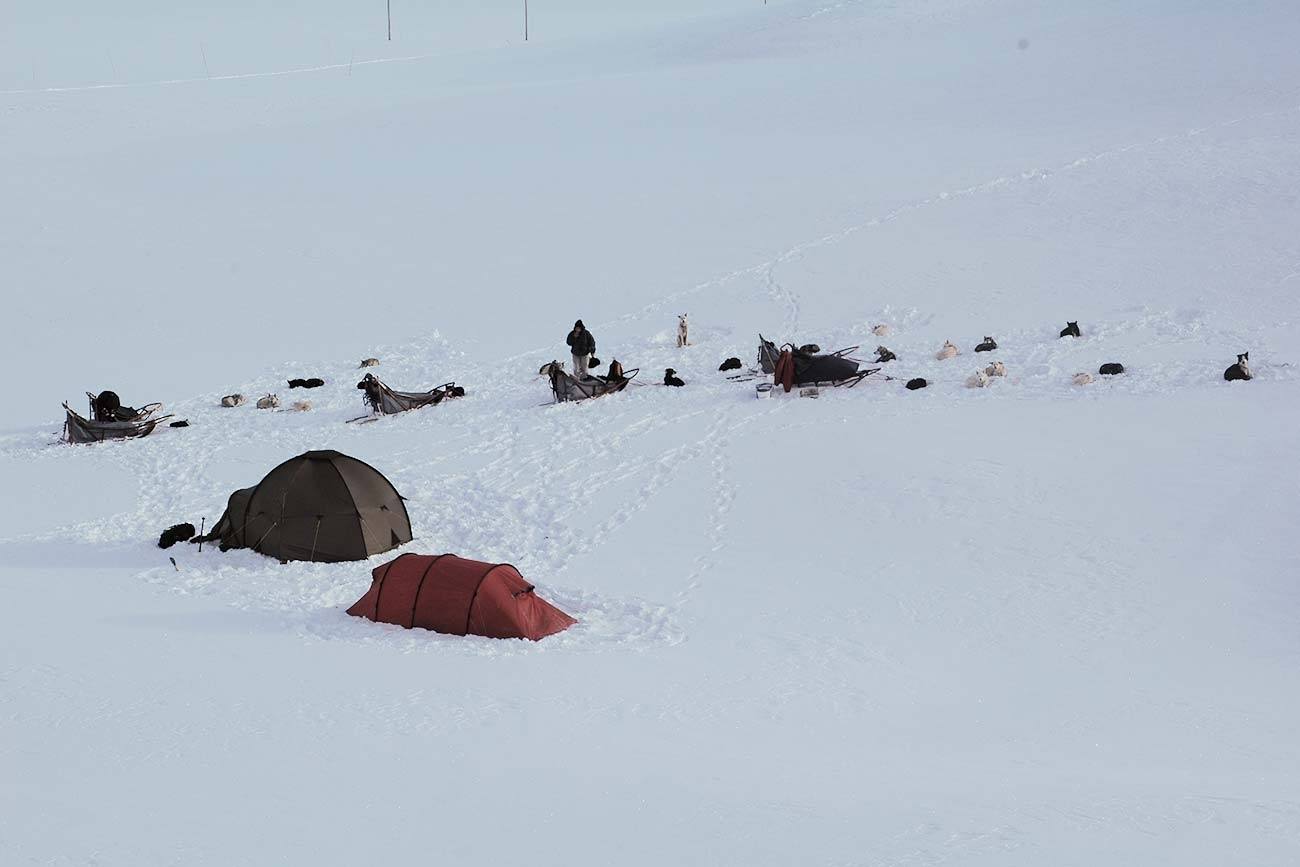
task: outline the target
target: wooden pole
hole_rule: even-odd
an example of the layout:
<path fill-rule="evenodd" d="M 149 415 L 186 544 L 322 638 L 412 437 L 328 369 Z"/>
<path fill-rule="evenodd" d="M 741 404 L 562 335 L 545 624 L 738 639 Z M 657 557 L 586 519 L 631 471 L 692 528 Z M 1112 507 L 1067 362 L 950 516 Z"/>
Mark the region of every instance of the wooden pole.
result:
<path fill-rule="evenodd" d="M 527 42 L 529 38 L 529 23 L 528 0 L 524 0 L 524 38 Z"/>
<path fill-rule="evenodd" d="M 387 33 L 388 42 L 392 40 L 391 11 L 391 0 L 386 0 L 387 12 L 387 22 L 388 26 Z"/>

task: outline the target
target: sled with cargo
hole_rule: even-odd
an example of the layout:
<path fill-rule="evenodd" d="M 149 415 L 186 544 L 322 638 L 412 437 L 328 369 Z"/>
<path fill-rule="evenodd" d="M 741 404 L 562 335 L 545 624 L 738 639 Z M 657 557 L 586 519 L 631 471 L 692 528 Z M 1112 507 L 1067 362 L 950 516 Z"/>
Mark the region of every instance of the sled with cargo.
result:
<path fill-rule="evenodd" d="M 773 392 L 778 386 L 788 393 L 797 385 L 802 391 L 827 387 L 853 387 L 867 377 L 879 371 L 880 367 L 863 368 L 860 360 L 850 357 L 860 347 L 852 346 L 829 353 L 821 353 L 819 348 L 811 344 L 798 347 L 790 343 L 779 346 L 759 334 L 758 367 L 762 372 L 773 376 Z"/>

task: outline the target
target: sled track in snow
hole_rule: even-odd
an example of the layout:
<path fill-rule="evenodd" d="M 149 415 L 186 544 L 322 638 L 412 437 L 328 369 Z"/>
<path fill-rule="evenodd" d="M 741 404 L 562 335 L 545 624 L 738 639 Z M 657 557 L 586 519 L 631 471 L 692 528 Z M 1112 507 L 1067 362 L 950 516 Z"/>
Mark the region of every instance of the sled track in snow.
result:
<path fill-rule="evenodd" d="M 747 277 L 759 277 L 771 291 L 774 284 L 771 271 L 779 265 L 797 259 L 806 252 L 836 244 L 858 233 L 894 222 L 914 212 L 934 206 L 999 190 L 1015 184 L 1049 180 L 1053 175 L 1068 173 L 1129 154 L 1176 142 L 1188 141 L 1212 131 L 1229 128 L 1243 123 L 1298 113 L 1298 106 L 1246 115 L 1077 157 L 1050 169 L 1034 167 L 951 191 L 944 191 L 915 201 L 820 237 L 796 244 L 766 261 L 735 270 L 669 294 L 628 314 L 602 323 L 598 327 L 633 321 L 679 306 L 680 302 L 707 290 Z M 774 290 L 782 303 L 793 306 L 793 316 L 798 317 L 797 302 L 787 288 Z"/>

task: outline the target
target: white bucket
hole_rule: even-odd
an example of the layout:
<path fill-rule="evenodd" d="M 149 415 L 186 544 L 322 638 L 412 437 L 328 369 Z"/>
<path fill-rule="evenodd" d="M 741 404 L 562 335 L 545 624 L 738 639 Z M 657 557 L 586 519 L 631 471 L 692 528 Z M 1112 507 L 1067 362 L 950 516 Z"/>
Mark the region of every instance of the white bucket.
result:
<path fill-rule="evenodd" d="M 756 397 L 760 399 L 771 397 L 773 386 L 771 383 L 761 383 L 756 385 Z"/>

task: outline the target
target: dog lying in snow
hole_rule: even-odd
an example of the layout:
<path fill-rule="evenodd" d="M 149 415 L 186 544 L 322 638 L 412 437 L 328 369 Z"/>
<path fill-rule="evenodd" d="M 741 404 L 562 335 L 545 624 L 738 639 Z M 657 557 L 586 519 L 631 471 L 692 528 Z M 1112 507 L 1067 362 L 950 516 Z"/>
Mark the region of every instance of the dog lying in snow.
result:
<path fill-rule="evenodd" d="M 949 341 L 945 341 L 944 346 L 936 355 L 936 360 L 944 360 L 952 358 L 959 354 L 959 350 L 954 344 Z"/>
<path fill-rule="evenodd" d="M 975 347 L 975 352 L 984 352 L 996 350 L 998 345 L 992 336 L 985 336 L 982 342 Z"/>
<path fill-rule="evenodd" d="M 896 360 L 897 356 L 885 346 L 882 345 L 877 347 L 876 353 L 877 357 L 875 359 L 877 363 L 884 363 Z"/>
<path fill-rule="evenodd" d="M 905 387 L 909 390 L 915 390 L 927 388 L 929 382 L 923 378 L 915 378 L 906 382 Z"/>
<path fill-rule="evenodd" d="M 687 314 L 681 314 L 678 318 L 679 320 L 677 330 L 677 347 L 681 348 L 689 345 L 688 334 L 689 327 Z"/>
<path fill-rule="evenodd" d="M 871 331 L 874 336 L 888 336 L 891 331 L 890 326 L 882 323 L 883 324 L 878 324 L 872 327 Z"/>
<path fill-rule="evenodd" d="M 277 395 L 273 394 L 268 394 L 263 397 L 258 399 L 256 405 L 258 409 L 277 409 L 280 405 L 280 401 Z"/>
<path fill-rule="evenodd" d="M 990 383 L 990 376 L 984 371 L 977 371 L 965 380 L 965 384 L 967 388 L 984 388 Z"/>
<path fill-rule="evenodd" d="M 1074 375 L 1072 381 L 1074 385 L 1081 386 L 1090 384 L 1095 381 L 1093 375 L 1087 372 L 1079 372 Z"/>
<path fill-rule="evenodd" d="M 324 380 L 316 377 L 304 379 L 298 378 L 287 380 L 289 388 L 305 388 L 309 389 L 324 386 Z"/>
<path fill-rule="evenodd" d="M 196 535 L 196 529 L 191 523 L 182 523 L 170 527 L 161 533 L 158 543 L 158 547 L 165 549 L 169 548 L 180 542 L 189 540 Z"/>
<path fill-rule="evenodd" d="M 1099 374 L 1109 376 L 1123 374 L 1125 370 L 1124 366 L 1120 363 L 1103 363 L 1099 369 Z"/>
<path fill-rule="evenodd" d="M 988 365 L 984 371 L 989 377 L 1005 377 L 1006 373 L 1004 363 L 1000 361 L 995 361 Z"/>
<path fill-rule="evenodd" d="M 1059 337 L 1062 338 L 1069 336 L 1074 337 L 1080 337 L 1081 333 L 1077 321 L 1075 322 L 1067 322 L 1067 326 L 1061 330 Z"/>
<path fill-rule="evenodd" d="M 1237 355 L 1237 362 L 1226 369 L 1223 376 L 1226 381 L 1248 381 L 1253 378 L 1249 368 L 1249 352 Z"/>
<path fill-rule="evenodd" d="M 245 403 L 246 399 L 242 394 L 230 394 L 222 397 L 220 403 L 222 407 L 236 407 Z"/>
<path fill-rule="evenodd" d="M 311 401 L 302 400 L 294 402 L 291 406 L 291 410 L 301 412 L 311 410 L 312 406 Z"/>
<path fill-rule="evenodd" d="M 675 369 L 669 368 L 665 370 L 663 382 L 664 385 L 674 387 L 681 387 L 685 385 L 684 381 L 677 377 Z"/>
<path fill-rule="evenodd" d="M 376 366 L 378 366 L 380 362 L 377 358 L 366 358 L 361 361 L 359 368 L 366 368 Z"/>
<path fill-rule="evenodd" d="M 729 357 L 719 366 L 718 371 L 738 370 L 741 369 L 743 365 L 739 358 L 735 357 Z"/>

